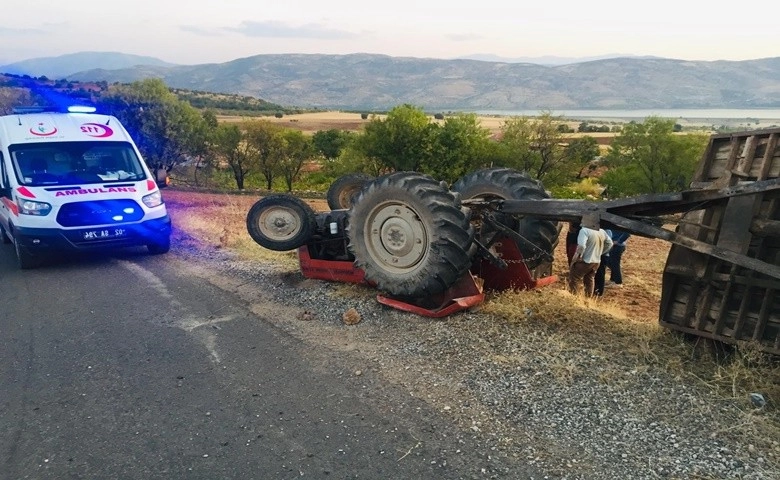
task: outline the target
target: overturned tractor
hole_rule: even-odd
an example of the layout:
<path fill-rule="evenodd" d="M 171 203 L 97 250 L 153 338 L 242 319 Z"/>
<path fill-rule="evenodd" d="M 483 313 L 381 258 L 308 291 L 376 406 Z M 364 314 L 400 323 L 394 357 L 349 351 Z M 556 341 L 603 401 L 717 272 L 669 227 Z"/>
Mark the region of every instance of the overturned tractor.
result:
<path fill-rule="evenodd" d="M 483 208 L 477 211 L 464 205 L 465 201 L 487 205 L 498 200 L 541 200 L 549 197 L 539 182 L 511 169 L 493 168 L 478 171 L 464 177 L 449 188 L 445 183 L 416 172 L 397 172 L 379 177 L 347 176 L 334 182 L 328 193 L 330 212 L 316 213 L 307 203 L 294 196 L 285 194 L 266 197 L 254 204 L 247 217 L 248 232 L 257 243 L 269 249 L 281 251 L 298 249 L 304 274 L 313 278 L 365 282 L 376 287 L 383 295 L 379 299 L 393 306 L 432 316 L 442 316 L 481 302 L 481 287 L 474 284 L 473 274 L 479 275 L 485 269 L 508 270 L 506 274 L 482 275 L 490 288 L 531 288 L 543 281 L 532 277 L 532 270 L 550 270 L 559 231 L 557 221 L 506 215 Z"/>

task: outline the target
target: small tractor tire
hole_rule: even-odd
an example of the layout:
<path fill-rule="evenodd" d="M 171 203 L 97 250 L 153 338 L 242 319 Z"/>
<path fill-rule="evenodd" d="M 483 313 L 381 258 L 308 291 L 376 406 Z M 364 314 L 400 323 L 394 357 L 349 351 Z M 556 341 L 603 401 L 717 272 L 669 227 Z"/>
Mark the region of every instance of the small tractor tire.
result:
<path fill-rule="evenodd" d="M 347 231 L 350 250 L 355 258 L 355 266 L 364 270 L 366 280 L 374 284 L 381 291 L 394 296 L 412 298 L 428 297 L 443 292 L 468 272 L 471 262 L 468 252 L 473 239 L 473 229 L 470 224 L 469 210 L 461 208 L 459 198 L 439 182 L 426 175 L 413 172 L 397 172 L 380 177 L 366 185 L 359 193 L 349 211 Z"/>
<path fill-rule="evenodd" d="M 315 213 L 312 207 L 296 196 L 285 194 L 278 194 L 265 197 L 257 201 L 251 208 L 247 215 L 247 225 L 248 233 L 255 242 L 268 249 L 278 251 L 286 251 L 293 250 L 308 243 L 312 238 L 316 229 L 316 220 Z"/>
<path fill-rule="evenodd" d="M 331 210 L 348 209 L 350 208 L 356 195 L 362 188 L 362 187 L 375 178 L 367 174 L 359 173 L 354 173 L 341 176 L 334 181 L 330 186 L 327 192 L 326 197 L 328 205 Z"/>
<path fill-rule="evenodd" d="M 452 190 L 459 193 L 463 199 L 477 199 L 532 200 L 550 198 L 540 182 L 521 172 L 512 169 L 499 167 L 479 170 L 471 173 L 461 178 L 452 186 Z M 520 251 L 529 269 L 533 269 L 550 259 L 558 243 L 558 237 L 559 233 L 558 222 L 525 216 L 499 215 L 498 219 L 504 224 L 525 238 L 527 242 L 517 242 Z"/>

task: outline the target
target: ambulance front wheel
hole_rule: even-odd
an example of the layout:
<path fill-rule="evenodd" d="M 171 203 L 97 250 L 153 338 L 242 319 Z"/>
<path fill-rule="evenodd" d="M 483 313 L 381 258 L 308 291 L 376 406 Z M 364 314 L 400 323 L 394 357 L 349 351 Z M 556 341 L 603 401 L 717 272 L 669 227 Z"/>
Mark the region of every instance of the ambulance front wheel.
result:
<path fill-rule="evenodd" d="M 155 242 L 149 243 L 147 245 L 148 252 L 153 255 L 166 254 L 170 249 L 170 237 L 165 237 L 165 238 Z"/>
<path fill-rule="evenodd" d="M 21 244 L 20 240 L 18 238 L 14 241 L 17 260 L 19 268 L 24 270 L 37 268 L 42 265 L 43 259 L 41 256 L 31 254 L 27 248 Z"/>

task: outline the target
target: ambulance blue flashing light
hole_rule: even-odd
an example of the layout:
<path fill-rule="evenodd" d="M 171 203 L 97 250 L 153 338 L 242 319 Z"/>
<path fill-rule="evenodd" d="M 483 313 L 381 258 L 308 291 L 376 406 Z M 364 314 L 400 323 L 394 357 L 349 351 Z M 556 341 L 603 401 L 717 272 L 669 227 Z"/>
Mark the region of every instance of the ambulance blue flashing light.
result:
<path fill-rule="evenodd" d="M 92 106 L 81 106 L 75 105 L 73 106 L 69 106 L 67 110 L 71 113 L 92 113 L 96 112 L 96 108 Z"/>
<path fill-rule="evenodd" d="M 13 108 L 13 114 L 28 114 L 32 113 L 55 112 L 82 113 L 94 113 L 98 110 L 94 106 L 80 105 L 72 105 L 64 109 L 53 106 L 31 106 L 17 107 Z"/>

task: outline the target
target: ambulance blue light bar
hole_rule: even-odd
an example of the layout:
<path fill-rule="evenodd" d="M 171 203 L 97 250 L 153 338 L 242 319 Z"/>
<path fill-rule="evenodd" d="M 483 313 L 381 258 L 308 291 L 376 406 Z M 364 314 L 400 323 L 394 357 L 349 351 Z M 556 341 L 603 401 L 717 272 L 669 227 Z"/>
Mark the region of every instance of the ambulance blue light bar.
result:
<path fill-rule="evenodd" d="M 68 112 L 73 113 L 92 113 L 96 112 L 96 108 L 92 106 L 77 106 L 73 105 L 75 106 L 70 106 L 67 108 Z"/>
<path fill-rule="evenodd" d="M 79 105 L 73 105 L 63 109 L 55 106 L 33 106 L 13 107 L 13 114 L 25 114 L 49 112 L 87 113 L 93 113 L 97 110 L 95 106 Z"/>

